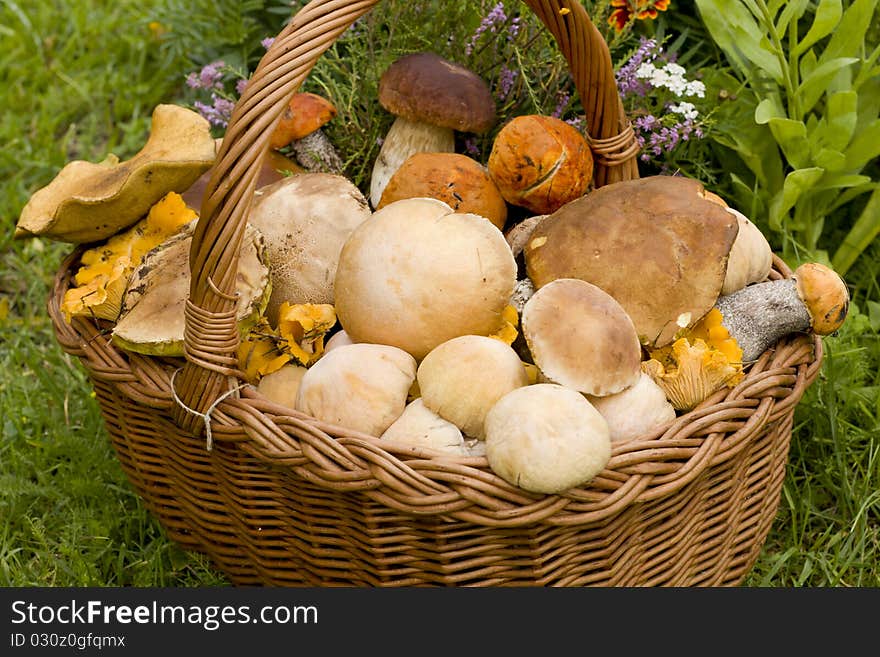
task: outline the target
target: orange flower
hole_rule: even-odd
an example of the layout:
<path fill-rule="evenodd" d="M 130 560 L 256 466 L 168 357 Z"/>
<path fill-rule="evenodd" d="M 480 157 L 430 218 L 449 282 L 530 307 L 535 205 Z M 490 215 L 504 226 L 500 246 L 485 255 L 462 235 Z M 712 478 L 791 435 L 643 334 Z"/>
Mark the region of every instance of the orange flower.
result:
<path fill-rule="evenodd" d="M 611 0 L 611 6 L 614 8 L 608 20 L 609 25 L 613 26 L 616 31 L 620 32 L 625 28 L 627 24 L 634 20 L 653 19 L 657 17 L 659 11 L 665 11 L 668 7 L 671 0 Z"/>

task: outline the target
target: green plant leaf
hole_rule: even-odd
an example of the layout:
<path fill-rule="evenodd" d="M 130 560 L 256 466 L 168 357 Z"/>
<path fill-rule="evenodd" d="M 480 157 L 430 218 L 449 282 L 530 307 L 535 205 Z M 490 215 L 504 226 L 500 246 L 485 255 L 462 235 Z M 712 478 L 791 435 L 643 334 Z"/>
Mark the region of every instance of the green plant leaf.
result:
<path fill-rule="evenodd" d="M 765 36 L 755 18 L 742 2 L 732 2 L 728 0 L 695 0 L 702 21 L 716 45 L 722 50 L 728 59 L 744 78 L 754 77 L 753 64 L 770 73 L 777 84 L 781 84 L 782 77 L 779 63 L 771 52 L 760 47 Z"/>
<path fill-rule="evenodd" d="M 781 35 L 785 34 L 792 19 L 799 20 L 804 14 L 809 4 L 809 0 L 791 0 L 784 4 L 784 8 L 775 25 L 776 32 Z"/>
<path fill-rule="evenodd" d="M 830 172 L 813 188 L 816 192 L 831 189 L 841 189 L 861 186 L 870 183 L 872 179 L 868 176 L 853 174 L 837 174 Z"/>
<path fill-rule="evenodd" d="M 768 120 L 768 124 L 774 138 L 779 145 L 789 163 L 796 169 L 801 169 L 810 165 L 810 146 L 807 137 L 807 129 L 803 121 L 798 121 L 786 118 L 775 117 Z"/>
<path fill-rule="evenodd" d="M 828 148 L 821 148 L 812 158 L 814 164 L 825 169 L 831 173 L 837 173 L 843 170 L 846 164 L 846 157 L 839 151 Z"/>
<path fill-rule="evenodd" d="M 798 57 L 804 53 L 813 45 L 830 34 L 841 20 L 843 11 L 841 0 L 820 0 L 816 9 L 813 23 L 805 36 L 792 50 L 794 56 Z"/>
<path fill-rule="evenodd" d="M 785 118 L 786 114 L 775 98 L 766 98 L 757 105 L 755 112 L 755 122 L 760 125 L 765 125 L 773 118 Z"/>
<path fill-rule="evenodd" d="M 861 170 L 868 162 L 880 155 L 880 119 L 875 119 L 868 125 L 859 131 L 855 139 L 854 138 L 846 151 L 847 162 L 846 169 L 856 171 Z"/>
<path fill-rule="evenodd" d="M 872 16 L 879 0 L 854 0 L 850 6 L 846 9 L 836 29 L 832 32 L 829 40 L 820 58 L 820 62 L 826 62 L 838 58 L 859 56 L 863 48 L 865 36 L 872 23 Z"/>
<path fill-rule="evenodd" d="M 795 92 L 799 99 L 801 111 L 805 114 L 810 111 L 828 87 L 830 82 L 843 68 L 857 63 L 859 59 L 855 57 L 841 57 L 820 63 L 808 76 L 804 78 Z"/>
<path fill-rule="evenodd" d="M 783 219 L 798 201 L 804 192 L 808 190 L 820 180 L 825 171 L 818 167 L 810 167 L 798 169 L 789 173 L 786 177 L 783 185 L 783 189 L 774 196 L 770 204 L 770 215 L 769 219 L 771 227 L 775 230 L 783 230 Z"/>
<path fill-rule="evenodd" d="M 823 148 L 828 148 L 843 152 L 850 142 L 855 132 L 858 118 L 858 109 L 859 97 L 857 93 L 852 91 L 832 93 L 827 98 L 824 115 L 814 130 L 810 131 L 809 137 L 813 151 L 817 152 Z"/>
<path fill-rule="evenodd" d="M 835 271 L 842 276 L 846 273 L 859 256 L 880 233 L 880 187 L 876 187 L 861 214 L 840 245 L 835 252 L 832 258 L 832 265 Z"/>

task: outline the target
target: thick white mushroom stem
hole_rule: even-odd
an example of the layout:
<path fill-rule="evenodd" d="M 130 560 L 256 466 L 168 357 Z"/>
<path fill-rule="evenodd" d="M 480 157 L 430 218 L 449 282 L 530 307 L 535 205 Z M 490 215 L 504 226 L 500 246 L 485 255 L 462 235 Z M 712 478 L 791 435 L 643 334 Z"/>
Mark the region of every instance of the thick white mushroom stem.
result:
<path fill-rule="evenodd" d="M 404 161 L 414 154 L 422 152 L 454 152 L 455 147 L 454 130 L 419 121 L 413 121 L 397 116 L 385 137 L 374 165 L 371 177 L 370 196 L 371 205 L 376 208 L 390 179 Z"/>
<path fill-rule="evenodd" d="M 297 162 L 310 172 L 340 174 L 343 169 L 343 163 L 335 148 L 323 131 L 319 129 L 302 138 L 291 142 L 291 146 L 294 151 Z"/>
<path fill-rule="evenodd" d="M 742 350 L 744 365 L 753 362 L 779 339 L 792 333 L 811 331 L 819 335 L 827 335 L 837 330 L 842 324 L 848 312 L 849 294 L 844 282 L 833 270 L 818 263 L 807 263 L 797 268 L 791 278 L 754 284 L 719 298 L 716 304 L 722 315 L 722 323 Z"/>

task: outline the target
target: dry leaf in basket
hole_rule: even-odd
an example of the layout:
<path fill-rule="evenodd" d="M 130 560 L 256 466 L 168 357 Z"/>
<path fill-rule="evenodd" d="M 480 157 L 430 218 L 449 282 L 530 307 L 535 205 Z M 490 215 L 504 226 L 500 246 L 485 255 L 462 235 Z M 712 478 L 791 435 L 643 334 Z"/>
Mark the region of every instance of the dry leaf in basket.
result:
<path fill-rule="evenodd" d="M 653 176 L 605 185 L 565 205 L 539 222 L 531 234 L 524 252 L 527 273 L 537 289 L 558 278 L 578 278 L 598 286 L 617 300 L 632 320 L 642 343 L 650 347 L 659 347 L 671 343 L 680 329 L 679 319 L 686 316 L 691 324 L 710 311 L 719 295 L 725 278 L 729 253 L 738 232 L 737 218 L 716 202 L 706 199 L 704 187 L 698 181 L 678 176 Z"/>
<path fill-rule="evenodd" d="M 149 138 L 141 150 L 131 158 L 122 162 L 113 154 L 98 164 L 79 160 L 69 162 L 48 185 L 35 192 L 22 210 L 16 229 L 16 237 L 41 235 L 65 242 L 84 243 L 105 239 L 137 222 L 169 191 L 184 192 L 213 164 L 215 157 L 215 140 L 211 135 L 209 122 L 191 109 L 163 103 L 154 109 Z"/>
<path fill-rule="evenodd" d="M 68 289 L 65 293 L 61 308 L 69 322 L 74 315 L 83 315 L 115 321 L 121 309 L 122 300 L 129 278 L 146 253 L 164 241 L 184 226 L 197 218 L 196 213 L 186 205 L 182 197 L 175 192 L 170 192 L 152 206 L 146 217 L 130 228 L 109 238 L 106 242 L 84 251 L 80 259 L 81 265 L 74 278 L 75 286 Z"/>
<path fill-rule="evenodd" d="M 194 226 L 192 222 L 187 227 L 149 252 L 132 274 L 122 302 L 122 311 L 111 334 L 113 343 L 127 350 L 150 355 L 184 356 L 185 306 L 190 286 L 190 272 L 189 257 Z M 258 230 L 248 224 L 242 239 L 235 287 L 238 298 L 236 321 L 242 335 L 259 320 L 263 313 L 270 288 L 264 240 Z"/>

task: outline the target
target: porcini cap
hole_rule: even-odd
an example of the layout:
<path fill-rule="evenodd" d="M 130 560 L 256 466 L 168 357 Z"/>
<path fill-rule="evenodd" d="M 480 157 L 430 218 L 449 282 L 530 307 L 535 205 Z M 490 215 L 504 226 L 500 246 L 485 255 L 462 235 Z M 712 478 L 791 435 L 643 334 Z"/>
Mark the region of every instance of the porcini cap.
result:
<path fill-rule="evenodd" d="M 380 104 L 391 113 L 409 120 L 425 122 L 463 132 L 485 133 L 494 125 L 496 118 L 495 102 L 487 84 L 480 76 L 464 67 L 449 61 L 432 52 L 418 52 L 403 56 L 390 65 L 380 79 L 378 94 Z"/>
<path fill-rule="evenodd" d="M 711 309 L 719 295 L 725 278 L 729 254 L 738 232 L 737 218 L 716 202 L 706 198 L 703 186 L 699 181 L 678 176 L 659 175 L 605 185 L 565 205 L 539 223 L 524 250 L 527 273 L 538 288 L 558 278 L 576 278 L 591 282 L 615 298 L 631 318 L 643 343 L 654 348 L 671 343 L 680 329 L 695 322 Z"/>
<path fill-rule="evenodd" d="M 522 330 L 535 364 L 549 380 L 586 394 L 600 396 L 616 393 L 636 383 L 640 374 L 641 348 L 634 324 L 617 301 L 595 285 L 576 279 L 558 279 L 537 290 L 524 305 L 521 322 Z"/>
<path fill-rule="evenodd" d="M 502 230 L 507 218 L 507 204 L 484 166 L 472 158 L 458 153 L 433 152 L 415 154 L 406 159 L 391 177 L 382 194 L 377 210 L 395 201 L 407 198 L 422 197 L 436 198 L 445 202 L 456 212 L 475 214 L 486 218 Z"/>

